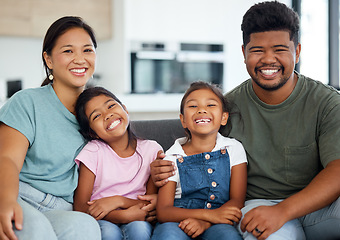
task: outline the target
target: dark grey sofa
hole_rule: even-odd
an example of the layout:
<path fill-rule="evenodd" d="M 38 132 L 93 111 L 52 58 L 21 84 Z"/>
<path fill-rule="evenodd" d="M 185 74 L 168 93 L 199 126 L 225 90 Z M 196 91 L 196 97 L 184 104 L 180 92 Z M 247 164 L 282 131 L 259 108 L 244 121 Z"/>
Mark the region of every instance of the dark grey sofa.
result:
<path fill-rule="evenodd" d="M 131 121 L 131 128 L 137 136 L 146 139 L 151 139 L 156 141 L 162 146 L 165 152 L 170 146 L 172 146 L 174 142 L 177 138 L 185 136 L 185 132 L 181 124 L 179 119 L 167 119 L 163 120 L 147 120 Z"/>

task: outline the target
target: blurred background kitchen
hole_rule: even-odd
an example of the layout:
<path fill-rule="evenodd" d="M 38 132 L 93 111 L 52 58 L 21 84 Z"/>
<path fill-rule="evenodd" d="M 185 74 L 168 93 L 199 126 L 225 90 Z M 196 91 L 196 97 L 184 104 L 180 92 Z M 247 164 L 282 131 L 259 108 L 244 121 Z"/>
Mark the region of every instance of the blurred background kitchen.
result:
<path fill-rule="evenodd" d="M 243 15 L 249 7 L 259 1 L 247 0 L 80 0 L 0 0 L 0 107 L 16 90 L 40 86 L 44 76 L 41 54 L 42 39 L 49 25 L 61 16 L 74 15 L 83 17 L 95 30 L 98 40 L 96 73 L 89 84 L 103 86 L 115 93 L 127 107 L 132 120 L 178 118 L 180 100 L 185 90 L 191 82 L 199 79 L 220 84 L 226 93 L 248 78 L 241 51 L 242 39 L 240 27 Z M 301 73 L 339 89 L 339 0 L 280 0 L 298 11 L 301 17 L 301 34 L 302 52 L 298 69 Z"/>

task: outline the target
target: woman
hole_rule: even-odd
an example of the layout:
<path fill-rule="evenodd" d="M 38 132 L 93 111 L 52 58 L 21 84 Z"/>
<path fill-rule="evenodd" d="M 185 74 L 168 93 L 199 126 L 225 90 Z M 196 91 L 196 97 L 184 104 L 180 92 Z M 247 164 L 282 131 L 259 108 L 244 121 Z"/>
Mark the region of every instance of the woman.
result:
<path fill-rule="evenodd" d="M 73 193 L 77 185 L 78 174 L 76 166 L 73 160 L 83 143 L 83 139 L 78 131 L 79 127 L 74 112 L 74 106 L 77 98 L 84 89 L 85 85 L 95 70 L 96 55 L 95 50 L 97 43 L 92 29 L 80 17 L 63 17 L 54 22 L 47 31 L 44 41 L 42 55 L 47 77 L 40 88 L 22 90 L 15 95 L 0 109 L 0 239 L 100 239 L 100 230 L 96 220 L 86 214 L 72 211 Z"/>

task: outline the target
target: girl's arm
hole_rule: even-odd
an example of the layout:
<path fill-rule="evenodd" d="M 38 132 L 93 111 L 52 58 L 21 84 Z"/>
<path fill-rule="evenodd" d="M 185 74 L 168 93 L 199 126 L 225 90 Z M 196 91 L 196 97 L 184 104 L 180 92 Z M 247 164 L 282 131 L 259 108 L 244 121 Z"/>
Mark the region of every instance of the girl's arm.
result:
<path fill-rule="evenodd" d="M 21 207 L 17 202 L 19 187 L 19 176 L 29 145 L 29 141 L 22 133 L 0 122 L 0 239 L 17 239 L 13 230 L 12 220 L 18 230 L 22 229 L 23 216 Z"/>
<path fill-rule="evenodd" d="M 238 222 L 242 216 L 240 208 L 244 201 L 245 196 L 246 180 L 244 182 L 240 182 L 242 190 L 238 191 L 237 188 L 238 187 L 237 183 L 234 183 L 232 191 L 233 196 L 233 200 L 229 204 L 225 205 L 218 209 L 190 209 L 178 208 L 173 206 L 176 186 L 176 182 L 170 181 L 165 185 L 159 189 L 157 205 L 157 217 L 160 222 L 179 222 L 185 219 L 194 218 L 206 221 L 214 224 L 221 223 L 233 224 L 233 222 Z M 245 163 L 243 167 L 234 168 L 238 170 L 233 171 L 235 181 L 243 176 L 242 180 L 246 175 L 246 169 L 244 176 L 243 171 L 246 167 Z M 237 176 L 240 171 L 241 176 Z M 245 195 L 242 198 L 242 193 Z"/>
<path fill-rule="evenodd" d="M 247 180 L 247 167 L 246 163 L 242 163 L 232 167 L 231 171 L 230 186 L 230 200 L 224 204 L 220 208 L 213 210 L 215 211 L 210 222 L 215 223 L 226 223 L 231 224 L 239 222 L 242 216 L 241 209 L 244 205 L 245 198 L 246 194 Z"/>
<path fill-rule="evenodd" d="M 125 224 L 134 221 L 152 221 L 155 219 L 154 214 L 155 207 L 157 200 L 157 189 L 151 179 L 149 178 L 147 185 L 146 195 L 139 196 L 140 200 L 136 200 L 130 199 L 123 197 L 121 197 L 123 203 L 121 207 L 122 209 L 110 211 L 103 219 L 104 219 L 113 223 L 120 224 Z"/>
<path fill-rule="evenodd" d="M 131 207 L 140 203 L 145 204 L 149 203 L 147 201 L 135 200 L 120 196 L 116 196 L 108 197 L 92 201 L 90 201 L 91 196 L 93 189 L 95 178 L 95 174 L 90 170 L 82 163 L 80 163 L 79 170 L 79 176 L 78 185 L 74 197 L 74 210 L 84 212 L 89 214 L 98 220 L 102 219 L 106 216 L 112 211 L 116 209 L 121 208 L 127 209 Z"/>
<path fill-rule="evenodd" d="M 95 174 L 91 171 L 81 162 L 80 161 L 79 168 L 79 172 L 78 185 L 75 191 L 74 196 L 74 202 L 73 207 L 75 211 L 80 211 L 85 213 L 89 213 L 89 205 L 88 203 L 90 200 L 93 189 L 95 178 Z"/>
<path fill-rule="evenodd" d="M 219 213 L 215 210 L 205 209 L 190 209 L 180 208 L 173 206 L 176 186 L 176 182 L 170 181 L 168 183 L 159 189 L 157 205 L 157 219 L 161 222 L 180 222 L 185 219 L 192 218 L 198 219 L 206 221 L 213 223 L 221 223 L 214 220 L 215 216 Z M 232 207 L 228 210 L 233 213 L 239 209 Z"/>
<path fill-rule="evenodd" d="M 235 206 L 240 209 L 245 206 L 244 205 L 246 195 L 247 185 L 247 165 L 246 163 L 243 163 L 236 165 L 231 168 L 230 189 L 230 200 L 226 203 L 222 207 L 229 206 Z"/>

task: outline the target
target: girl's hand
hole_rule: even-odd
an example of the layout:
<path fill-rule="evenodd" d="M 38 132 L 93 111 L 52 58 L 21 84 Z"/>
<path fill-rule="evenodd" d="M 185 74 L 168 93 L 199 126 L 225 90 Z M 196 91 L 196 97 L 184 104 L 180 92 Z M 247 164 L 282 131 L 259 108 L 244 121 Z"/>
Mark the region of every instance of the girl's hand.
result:
<path fill-rule="evenodd" d="M 23 216 L 23 214 L 21 206 L 15 201 L 16 202 L 6 202 L 8 203 L 1 202 L 0 205 L 1 210 L 0 213 L 0 239 L 5 239 L 16 240 L 18 239 L 15 234 L 13 230 L 13 227 L 12 222 L 14 222 L 15 228 L 18 230 L 22 230 Z"/>
<path fill-rule="evenodd" d="M 125 218 L 127 223 L 134 221 L 145 221 L 145 219 L 147 215 L 148 212 L 144 210 L 143 209 L 144 205 L 143 203 L 139 203 L 139 204 L 132 206 L 129 208 L 125 210 L 117 210 L 120 211 L 124 211 L 125 213 Z"/>
<path fill-rule="evenodd" d="M 97 220 L 99 220 L 103 218 L 111 211 L 116 209 L 120 207 L 120 205 L 119 196 L 112 196 L 114 197 L 109 197 L 103 198 L 96 200 L 88 202 L 87 203 L 89 206 L 88 210 L 88 214 L 89 214 L 95 218 Z"/>
<path fill-rule="evenodd" d="M 216 224 L 223 223 L 232 225 L 239 222 L 242 216 L 242 213 L 240 209 L 234 206 L 222 206 L 222 207 L 212 210 L 210 210 L 211 212 L 210 218 L 210 222 Z"/>
<path fill-rule="evenodd" d="M 138 196 L 138 199 L 141 200 L 147 201 L 150 203 L 142 207 L 142 209 L 148 212 L 145 220 L 151 223 L 155 222 L 157 220 L 156 215 L 156 210 L 157 198 L 157 194 L 152 194 L 148 195 Z"/>
<path fill-rule="evenodd" d="M 180 222 L 179 226 L 189 237 L 194 238 L 198 237 L 200 235 L 207 229 L 211 226 L 211 223 L 201 220 L 192 218 L 188 218 Z"/>

